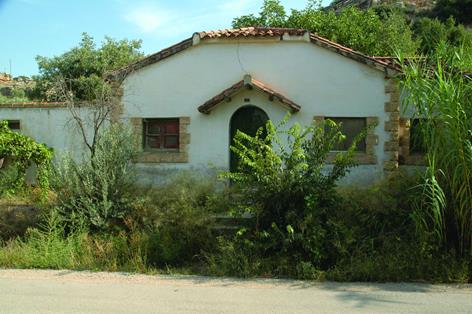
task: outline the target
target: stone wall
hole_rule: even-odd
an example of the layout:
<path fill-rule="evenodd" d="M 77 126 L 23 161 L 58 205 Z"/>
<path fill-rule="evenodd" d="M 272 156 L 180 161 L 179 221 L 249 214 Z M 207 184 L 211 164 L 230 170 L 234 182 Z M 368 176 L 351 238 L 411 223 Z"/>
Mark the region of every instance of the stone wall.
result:
<path fill-rule="evenodd" d="M 400 91 L 397 82 L 392 78 L 386 80 L 385 92 L 389 99 L 389 100 L 385 102 L 385 111 L 389 119 L 384 122 L 384 129 L 388 134 L 389 138 L 384 143 L 385 160 L 383 165 L 384 171 L 387 174 L 396 171 L 399 165 L 398 161 L 399 159 L 399 137 L 400 125 L 399 127 L 400 119 Z"/>

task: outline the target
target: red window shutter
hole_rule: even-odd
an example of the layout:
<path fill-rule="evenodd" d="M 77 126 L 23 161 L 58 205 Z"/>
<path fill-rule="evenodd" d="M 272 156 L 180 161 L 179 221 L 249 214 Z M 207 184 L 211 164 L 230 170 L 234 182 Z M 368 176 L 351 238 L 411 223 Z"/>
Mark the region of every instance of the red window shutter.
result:
<path fill-rule="evenodd" d="M 146 139 L 145 144 L 147 148 L 154 149 L 179 149 L 179 119 L 168 119 L 170 118 L 161 119 L 155 118 L 157 119 L 147 119 L 146 122 L 145 133 Z"/>

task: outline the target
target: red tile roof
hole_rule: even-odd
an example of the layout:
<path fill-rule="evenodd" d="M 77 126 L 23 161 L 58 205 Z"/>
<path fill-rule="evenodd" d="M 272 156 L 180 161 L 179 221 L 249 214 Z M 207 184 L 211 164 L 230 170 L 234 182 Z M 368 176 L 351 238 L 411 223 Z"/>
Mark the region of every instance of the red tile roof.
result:
<path fill-rule="evenodd" d="M 130 73 L 146 66 L 160 61 L 193 46 L 194 44 L 194 37 L 198 36 L 199 40 L 218 39 L 247 38 L 275 38 L 279 37 L 282 41 L 284 35 L 295 36 L 304 36 L 308 33 L 310 42 L 321 47 L 325 48 L 349 58 L 384 72 L 388 74 L 392 71 L 398 71 L 397 67 L 390 62 L 379 57 L 370 57 L 354 50 L 331 41 L 302 29 L 280 28 L 248 27 L 247 28 L 219 30 L 195 33 L 193 37 L 186 39 L 179 43 L 143 58 L 127 66 L 110 73 L 109 72 L 108 79 L 122 80 Z"/>
<path fill-rule="evenodd" d="M 271 100 L 276 99 L 285 106 L 293 112 L 298 112 L 301 108 L 300 106 L 286 97 L 272 89 L 263 83 L 255 79 L 248 75 L 246 75 L 243 80 L 240 81 L 229 87 L 210 99 L 202 105 L 197 108 L 202 113 L 208 114 L 220 103 L 224 100 L 231 100 L 231 96 L 237 93 L 244 88 L 252 89 L 254 88 L 259 90 L 269 95 Z"/>
<path fill-rule="evenodd" d="M 273 28 L 251 27 L 245 27 L 247 28 L 232 29 L 228 29 L 208 31 L 201 32 L 197 33 L 200 37 L 200 39 L 211 38 L 251 37 L 279 37 L 285 34 L 292 36 L 303 36 L 307 31 L 302 29 L 286 28 Z"/>

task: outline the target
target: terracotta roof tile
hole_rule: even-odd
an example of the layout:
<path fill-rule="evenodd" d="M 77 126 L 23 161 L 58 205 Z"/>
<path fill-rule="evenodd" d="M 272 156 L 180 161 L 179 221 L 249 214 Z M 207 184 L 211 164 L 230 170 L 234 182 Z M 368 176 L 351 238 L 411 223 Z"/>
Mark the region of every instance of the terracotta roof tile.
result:
<path fill-rule="evenodd" d="M 269 95 L 271 100 L 276 99 L 282 104 L 288 108 L 292 112 L 298 112 L 301 108 L 300 106 L 283 95 L 269 87 L 265 84 L 255 79 L 248 75 L 245 75 L 244 79 L 234 84 L 216 95 L 207 101 L 202 105 L 197 108 L 202 113 L 208 114 L 220 103 L 224 100 L 231 100 L 231 96 L 235 94 L 244 88 L 250 89 L 255 88 Z"/>
<path fill-rule="evenodd" d="M 198 34 L 201 39 L 209 38 L 234 37 L 278 37 L 282 36 L 287 33 L 292 36 L 303 36 L 307 31 L 302 29 L 284 28 L 275 28 L 253 27 L 246 27 L 248 28 L 232 29 L 228 29 L 209 31 L 199 32 Z"/>

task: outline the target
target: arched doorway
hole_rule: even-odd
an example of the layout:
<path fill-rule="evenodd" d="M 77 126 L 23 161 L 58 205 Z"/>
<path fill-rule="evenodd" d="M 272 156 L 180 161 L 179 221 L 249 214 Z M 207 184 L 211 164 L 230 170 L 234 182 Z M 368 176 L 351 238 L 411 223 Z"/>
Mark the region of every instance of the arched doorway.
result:
<path fill-rule="evenodd" d="M 238 109 L 231 118 L 230 123 L 230 145 L 233 145 L 234 141 L 234 137 L 238 130 L 249 135 L 254 136 L 260 127 L 264 127 L 266 123 L 269 119 L 268 115 L 261 109 L 257 107 L 249 105 Z M 238 159 L 236 155 L 230 150 L 230 171 L 236 171 L 238 164 Z"/>

